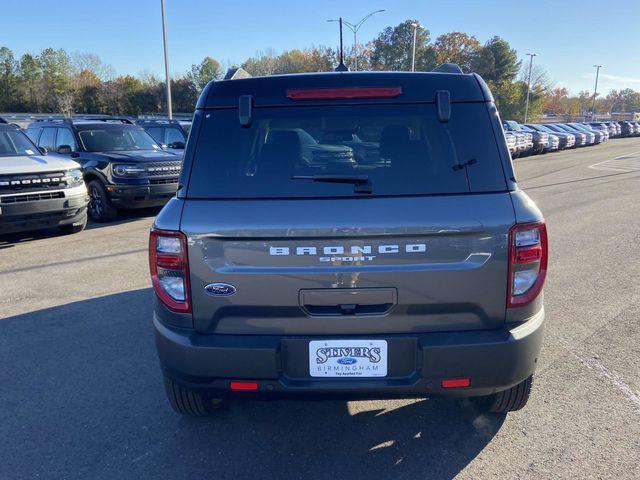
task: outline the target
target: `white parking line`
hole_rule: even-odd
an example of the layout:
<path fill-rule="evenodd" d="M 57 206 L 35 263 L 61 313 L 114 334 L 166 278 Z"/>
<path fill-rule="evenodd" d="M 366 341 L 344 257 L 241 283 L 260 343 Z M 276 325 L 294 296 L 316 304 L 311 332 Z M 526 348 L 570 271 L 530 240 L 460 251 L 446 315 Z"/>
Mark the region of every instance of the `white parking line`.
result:
<path fill-rule="evenodd" d="M 621 376 L 616 373 L 611 371 L 595 356 L 587 359 L 583 359 L 574 352 L 573 354 L 579 362 L 588 368 L 598 373 L 609 380 L 616 388 L 634 404 L 640 412 L 640 394 L 634 390 L 630 385 L 623 380 Z"/>
<path fill-rule="evenodd" d="M 640 151 L 636 151 L 618 156 L 611 159 L 596 163 L 588 167 L 597 170 L 606 171 L 627 172 L 640 171 L 640 156 L 633 156 L 639 154 L 640 154 Z"/>

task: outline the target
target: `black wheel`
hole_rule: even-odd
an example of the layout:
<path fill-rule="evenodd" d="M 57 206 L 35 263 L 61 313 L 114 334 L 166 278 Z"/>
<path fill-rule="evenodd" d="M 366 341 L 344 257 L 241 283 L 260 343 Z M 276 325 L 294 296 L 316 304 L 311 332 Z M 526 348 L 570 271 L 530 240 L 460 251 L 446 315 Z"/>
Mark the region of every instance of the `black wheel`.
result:
<path fill-rule="evenodd" d="M 69 224 L 60 226 L 59 229 L 65 234 L 73 234 L 78 233 L 84 230 L 86 226 L 87 222 L 87 214 L 85 214 L 82 219 L 80 223 L 76 224 Z"/>
<path fill-rule="evenodd" d="M 509 389 L 492 395 L 481 397 L 472 397 L 471 399 L 481 410 L 496 413 L 503 413 L 515 411 L 522 409 L 526 404 L 529 398 L 533 382 L 533 376 L 530 376 L 522 382 Z"/>
<path fill-rule="evenodd" d="M 114 220 L 117 215 L 117 209 L 112 206 L 109 201 L 104 185 L 98 180 L 92 180 L 88 186 L 90 200 L 88 208 L 88 212 L 91 219 L 97 222 L 106 222 Z"/>
<path fill-rule="evenodd" d="M 165 389 L 167 397 L 174 411 L 183 415 L 196 416 L 200 417 L 210 415 L 219 407 L 221 400 L 209 397 L 201 393 L 184 387 L 176 383 L 171 379 L 165 375 L 164 380 Z"/>

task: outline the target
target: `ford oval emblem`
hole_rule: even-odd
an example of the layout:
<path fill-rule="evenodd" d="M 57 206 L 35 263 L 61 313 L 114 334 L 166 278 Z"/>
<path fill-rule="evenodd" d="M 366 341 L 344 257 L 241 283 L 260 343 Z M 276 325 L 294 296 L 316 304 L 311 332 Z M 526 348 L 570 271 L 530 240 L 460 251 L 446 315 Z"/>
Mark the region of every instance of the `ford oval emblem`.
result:
<path fill-rule="evenodd" d="M 352 365 L 358 362 L 356 358 L 349 357 L 345 357 L 337 360 L 338 363 L 342 365 Z"/>
<path fill-rule="evenodd" d="M 209 294 L 213 296 L 230 296 L 236 294 L 236 287 L 230 284 L 224 283 L 212 283 L 205 286 L 205 291 Z"/>

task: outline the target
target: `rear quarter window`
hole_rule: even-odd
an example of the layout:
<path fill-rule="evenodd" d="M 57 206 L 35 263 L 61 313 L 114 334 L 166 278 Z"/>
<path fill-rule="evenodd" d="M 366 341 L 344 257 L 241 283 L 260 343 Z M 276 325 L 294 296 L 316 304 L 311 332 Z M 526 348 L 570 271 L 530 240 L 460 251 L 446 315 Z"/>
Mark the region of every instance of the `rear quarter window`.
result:
<path fill-rule="evenodd" d="M 281 198 L 421 195 L 440 194 L 460 194 L 493 191 L 503 191 L 507 189 L 497 144 L 486 105 L 479 103 L 452 103 L 451 119 L 447 122 L 439 122 L 435 104 L 415 104 L 263 108 L 253 108 L 251 127 L 240 126 L 237 109 L 207 110 L 203 115 L 186 196 L 193 198 Z M 353 184 L 311 180 L 320 176 L 365 176 L 371 184 L 371 193 L 357 192 Z M 458 167 L 468 162 L 468 167 Z"/>

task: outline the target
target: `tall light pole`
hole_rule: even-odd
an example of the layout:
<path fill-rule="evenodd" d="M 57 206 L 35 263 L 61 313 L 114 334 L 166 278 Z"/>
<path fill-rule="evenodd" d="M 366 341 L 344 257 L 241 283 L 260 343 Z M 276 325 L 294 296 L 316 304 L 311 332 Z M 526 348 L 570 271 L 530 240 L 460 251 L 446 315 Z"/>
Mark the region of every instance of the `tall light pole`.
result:
<path fill-rule="evenodd" d="M 343 20 L 343 24 L 347 26 L 354 34 L 354 46 L 355 56 L 354 67 L 354 71 L 358 71 L 358 53 L 357 32 L 368 19 L 375 14 L 385 12 L 385 9 L 381 9 L 372 12 L 365 16 L 358 22 L 354 24 L 347 21 Z M 337 19 L 331 19 L 327 22 L 335 22 L 340 21 Z"/>
<path fill-rule="evenodd" d="M 530 97 L 530 91 L 532 71 L 532 66 L 533 58 L 538 55 L 536 54 L 538 53 L 527 53 L 526 55 L 530 56 L 530 61 L 528 77 L 527 88 L 527 92 L 525 110 L 524 123 L 526 124 L 527 122 Z"/>
<path fill-rule="evenodd" d="M 165 7 L 165 0 L 161 0 L 162 24 L 163 33 L 164 55 L 165 68 L 166 90 L 167 102 L 168 118 L 172 120 L 172 101 L 171 96 L 170 77 L 169 73 L 168 52 L 167 35 L 166 30 Z"/>
<path fill-rule="evenodd" d="M 415 22 L 411 24 L 414 28 L 413 37 L 412 60 L 412 66 L 411 71 L 414 72 L 415 70 L 416 44 L 417 40 L 417 30 L 419 26 L 420 28 L 420 24 L 416 22 Z"/>
<path fill-rule="evenodd" d="M 595 120 L 596 108 L 597 86 L 598 86 L 599 70 L 604 66 L 597 64 L 592 65 L 597 69 L 596 74 L 593 102 L 592 113 L 592 120 Z"/>

